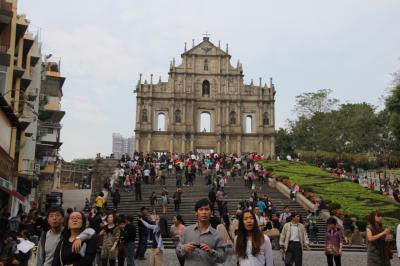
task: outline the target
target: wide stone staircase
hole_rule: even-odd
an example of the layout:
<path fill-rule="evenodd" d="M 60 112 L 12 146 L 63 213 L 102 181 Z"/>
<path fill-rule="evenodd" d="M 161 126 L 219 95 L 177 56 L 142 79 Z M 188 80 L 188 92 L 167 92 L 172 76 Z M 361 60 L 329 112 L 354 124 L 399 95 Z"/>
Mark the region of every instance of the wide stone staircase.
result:
<path fill-rule="evenodd" d="M 182 215 L 184 221 L 187 226 L 196 222 L 196 218 L 194 210 L 195 201 L 208 196 L 208 187 L 205 185 L 206 181 L 202 176 L 197 176 L 194 182 L 194 186 L 182 186 L 182 203 L 179 211 L 175 213 L 172 201 L 172 195 L 176 189 L 175 184 L 175 176 L 167 177 L 165 186 L 169 192 L 169 197 L 171 197 L 171 202 L 168 206 L 168 212 L 166 216 L 168 221 L 169 227 L 172 223 L 172 219 L 173 215 L 178 214 Z M 133 192 L 125 192 L 121 188 L 121 201 L 118 207 L 118 213 L 128 214 L 137 216 L 141 207 L 145 206 L 149 208 L 149 212 L 151 211 L 149 198 L 152 192 L 156 192 L 157 197 L 160 197 L 163 186 L 157 180 L 156 184 L 142 184 L 142 201 L 135 201 L 135 196 Z M 257 182 L 256 190 L 260 193 L 265 194 L 272 199 L 273 204 L 280 214 L 285 206 L 289 206 L 290 210 L 298 212 L 305 218 L 308 212 L 298 203 L 287 198 L 274 188 L 269 187 L 266 183 L 262 185 Z M 227 194 L 226 199 L 228 205 L 229 215 L 235 214 L 238 202 L 242 201 L 250 197 L 251 191 L 244 184 L 243 180 L 236 178 L 235 181 L 229 180 L 225 187 L 225 190 Z M 323 250 L 326 227 L 325 221 L 318 219 L 317 223 L 318 227 L 318 233 L 317 235 L 319 244 L 311 244 L 312 250 Z M 345 251 L 365 251 L 365 246 L 357 246 L 353 245 L 352 247 L 347 246 L 343 247 Z M 168 248 L 174 248 L 171 239 L 164 239 L 164 245 Z M 161 216 L 161 206 L 156 206 L 157 213 Z M 110 196 L 108 200 L 108 206 L 113 206 Z"/>

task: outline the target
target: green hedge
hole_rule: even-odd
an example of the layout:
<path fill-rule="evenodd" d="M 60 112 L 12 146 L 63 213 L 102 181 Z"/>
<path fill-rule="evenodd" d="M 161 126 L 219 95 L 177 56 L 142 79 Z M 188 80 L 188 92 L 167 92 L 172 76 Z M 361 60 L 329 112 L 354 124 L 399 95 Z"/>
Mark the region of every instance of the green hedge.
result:
<path fill-rule="evenodd" d="M 305 189 L 309 192 L 313 192 L 324 198 L 328 205 L 335 206 L 339 205 L 341 210 L 346 213 L 355 216 L 364 221 L 370 212 L 378 209 L 383 213 L 385 224 L 393 228 L 400 222 L 400 206 L 385 196 L 362 187 L 358 184 L 353 183 L 345 179 L 340 179 L 329 173 L 317 167 L 308 164 L 304 162 L 282 161 L 263 161 L 264 167 L 269 167 L 274 169 L 273 176 L 281 176 L 289 177 L 292 182 L 300 185 L 301 189 Z"/>

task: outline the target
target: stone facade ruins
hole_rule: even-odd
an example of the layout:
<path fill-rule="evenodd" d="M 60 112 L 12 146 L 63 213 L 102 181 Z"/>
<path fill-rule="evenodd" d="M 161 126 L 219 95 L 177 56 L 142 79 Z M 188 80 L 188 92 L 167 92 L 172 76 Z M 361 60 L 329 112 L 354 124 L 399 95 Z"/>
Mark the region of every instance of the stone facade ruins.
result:
<path fill-rule="evenodd" d="M 203 41 L 189 50 L 185 50 L 181 56 L 182 60 L 181 65 L 175 65 L 175 59 L 170 62 L 168 82 L 159 81 L 154 83 L 152 74 L 150 82 L 142 81 L 142 74 L 135 89 L 137 100 L 135 134 L 136 140 L 135 144 L 136 150 L 146 153 L 151 152 L 167 152 L 181 153 L 210 151 L 239 154 L 253 152 L 270 156 L 275 156 L 275 89 L 271 79 L 269 84 L 262 85 L 261 77 L 258 86 L 253 84 L 245 85 L 243 81 L 243 69 L 240 61 L 235 68 L 230 63 L 231 55 L 228 54 L 228 45 L 225 51 L 212 43 L 208 37 L 204 37 Z"/>

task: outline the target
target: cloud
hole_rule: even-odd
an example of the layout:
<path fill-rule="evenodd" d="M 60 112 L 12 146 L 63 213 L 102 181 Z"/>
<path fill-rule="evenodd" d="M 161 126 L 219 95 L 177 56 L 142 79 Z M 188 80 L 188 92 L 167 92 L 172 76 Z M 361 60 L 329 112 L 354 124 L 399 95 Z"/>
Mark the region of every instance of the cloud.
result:
<path fill-rule="evenodd" d="M 107 110 L 104 110 L 93 102 L 93 100 L 84 95 L 80 94 L 81 95 L 72 95 L 68 98 L 65 99 L 63 105 L 68 106 L 67 114 L 71 120 L 81 121 L 86 123 L 93 124 L 103 125 L 111 119 L 107 115 Z"/>

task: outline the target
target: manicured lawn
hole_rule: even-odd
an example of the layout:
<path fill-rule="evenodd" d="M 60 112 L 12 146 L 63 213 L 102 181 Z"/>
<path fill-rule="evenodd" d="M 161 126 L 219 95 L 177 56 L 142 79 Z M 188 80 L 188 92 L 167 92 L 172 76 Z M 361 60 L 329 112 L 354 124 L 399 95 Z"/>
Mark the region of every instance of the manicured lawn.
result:
<path fill-rule="evenodd" d="M 386 170 L 389 172 L 395 174 L 400 175 L 400 169 L 389 169 L 391 170 Z"/>
<path fill-rule="evenodd" d="M 347 180 L 340 179 L 329 173 L 321 169 L 302 162 L 276 161 L 263 161 L 263 167 L 272 168 L 275 176 L 284 177 L 288 177 L 292 182 L 300 185 L 300 187 L 310 189 L 327 200 L 341 204 L 341 208 L 345 213 L 356 216 L 362 219 L 366 217 L 371 211 L 378 209 L 382 212 L 384 216 L 385 224 L 393 229 L 400 221 L 400 208 L 385 196 L 364 188 Z"/>

